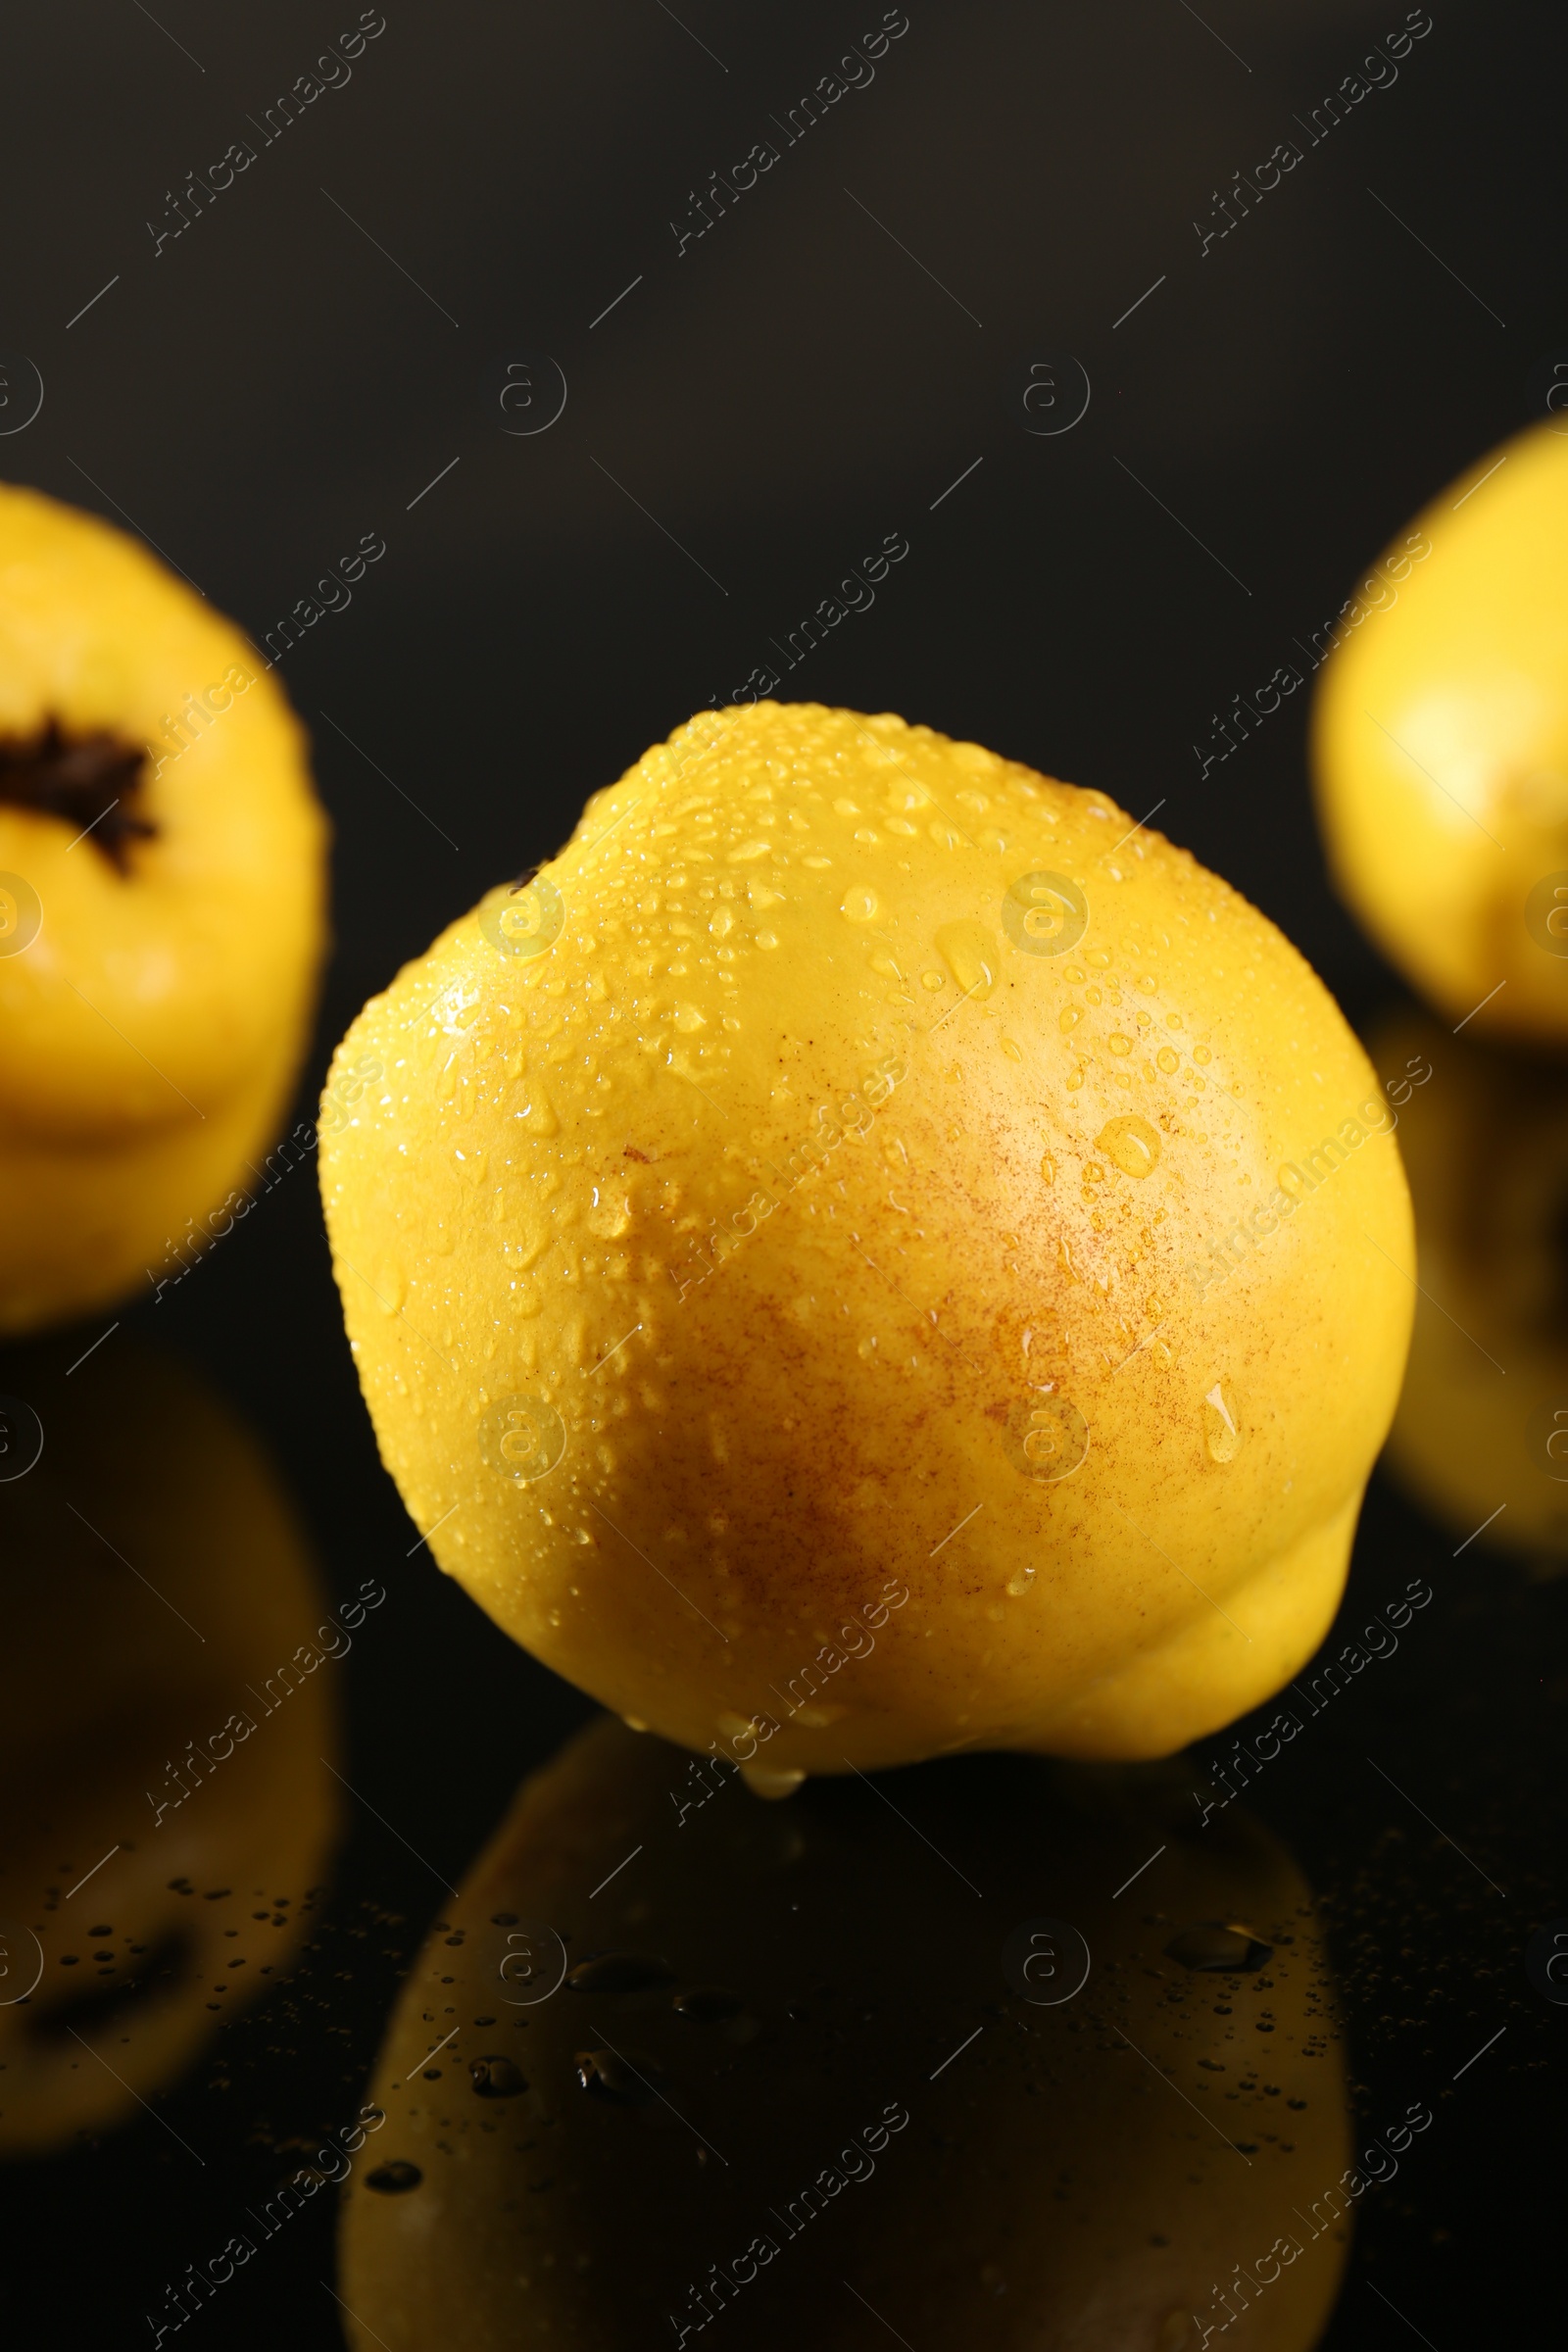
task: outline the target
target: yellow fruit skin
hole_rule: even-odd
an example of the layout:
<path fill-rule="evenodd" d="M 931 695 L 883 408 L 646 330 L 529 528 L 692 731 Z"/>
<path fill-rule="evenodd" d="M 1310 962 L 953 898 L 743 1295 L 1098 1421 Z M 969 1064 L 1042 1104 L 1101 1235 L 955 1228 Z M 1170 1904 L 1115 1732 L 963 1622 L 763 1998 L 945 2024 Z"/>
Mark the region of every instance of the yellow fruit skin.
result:
<path fill-rule="evenodd" d="M 573 840 L 521 897 L 499 887 L 364 1009 L 339 1052 L 385 1071 L 322 1152 L 321 1183 L 348 1328 L 384 1460 L 438 1559 L 517 1641 L 615 1710 L 775 1776 L 896 1763 L 963 1745 L 1103 1757 L 1158 1756 L 1221 1725 L 1287 1682 L 1321 1640 L 1341 1593 L 1358 1500 L 1396 1395 L 1413 1299 L 1408 1198 L 1377 1079 L 1325 990 L 1276 929 L 1214 876 L 1103 799 L 892 717 L 764 704 L 702 716 L 591 802 Z M 1057 874 L 1068 896 L 1033 910 L 1014 886 Z M 1271 1212 L 1282 1162 L 1301 1195 Z M 526 954 L 494 946 L 516 919 Z"/>
<path fill-rule="evenodd" d="M 0 954 L 0 1332 L 19 1333 L 100 1307 L 178 1266 L 165 1251 L 219 1205 L 276 1133 L 304 1050 L 324 938 L 326 826 L 308 780 L 302 728 L 246 638 L 122 532 L 33 493 L 0 485 L 0 740 L 30 742 L 52 718 L 73 738 L 103 731 L 153 750 L 134 800 L 157 833 L 130 845 L 125 872 L 61 818 L 0 800 L 0 874 L 21 875 L 41 906 L 42 925 L 24 952 Z M 188 696 L 213 706 L 208 719 L 191 718 Z"/>
<path fill-rule="evenodd" d="M 145 2101 L 172 2087 L 235 2008 L 261 1996 L 297 1948 L 339 1831 L 337 1700 L 330 1662 L 301 1672 L 298 1658 L 326 1616 L 326 1599 L 299 1519 L 254 1438 L 202 1381 L 121 1334 L 72 1375 L 76 1345 L 60 1339 L 0 1354 L 0 1390 L 26 1399 L 44 1425 L 43 1452 L 26 1475 L 0 1484 L 0 1586 L 7 1634 L 0 1675 L 0 1908 L 8 1980 L 0 1987 L 0 2154 L 37 2153 L 134 2119 Z M 30 1936 L 42 1946 L 43 1972 L 30 2000 L 15 2001 L 38 1960 Z M 68 2025 L 109 2063 L 89 2061 Z M 255 1725 L 235 1739 L 235 1709 Z"/>
<path fill-rule="evenodd" d="M 801 2345 L 860 2352 L 879 2335 L 858 2296 L 919 2352 L 1188 2352 L 1210 2335 L 1249 2352 L 1307 2352 L 1326 2326 L 1348 2255 L 1353 2150 L 1322 1935 L 1306 1884 L 1287 1851 L 1239 1807 L 1200 1832 L 1186 1776 L 1177 1767 L 1109 1772 L 1018 1759 L 953 1760 L 921 1770 L 899 1797 L 977 1890 L 951 1876 L 869 1787 L 814 1788 L 784 1812 L 749 1804 L 725 1776 L 601 1719 L 528 1783 L 409 1973 L 366 2099 L 385 2116 L 342 2192 L 340 2290 L 354 2352 L 422 2352 L 449 2340 L 471 2352 L 621 2352 L 678 2339 L 728 2295 L 736 2340 L 765 2352 Z M 1004 1937 L 1049 1907 L 1075 1927 L 1091 1954 L 1089 1979 L 1063 2002 L 1027 2001 L 1000 1964 Z M 1165 1949 L 1182 1928 L 1236 1920 L 1275 1948 L 1261 1975 L 1192 1972 Z M 639 1993 L 589 1992 L 559 1982 L 565 1963 L 605 1949 L 664 1960 L 670 1977 Z M 669 2103 L 616 2106 L 583 2092 L 577 2053 L 608 2045 L 648 2072 Z M 672 2005 L 692 1985 L 728 1990 L 739 2015 L 701 2024 Z M 517 2070 L 506 2099 L 476 2095 L 469 2067 L 500 2056 Z M 386 2164 L 418 2167 L 417 2185 L 390 2195 L 368 2181 Z M 1136 1900 L 1112 1900 L 1117 1872 L 1153 1853 Z M 1073 1945 L 1046 1946 L 1061 1973 L 1040 1991 L 1070 1991 Z M 813 2213 L 801 2188 L 834 2181 L 832 2210 Z M 719 1784 L 678 1827 L 669 1792 L 697 1801 L 711 1779 Z M 856 2138 L 887 2112 L 896 2129 Z"/>
<path fill-rule="evenodd" d="M 1568 1039 L 1568 901 L 1552 902 L 1548 879 L 1568 872 L 1568 433 L 1543 423 L 1483 458 L 1431 504 L 1372 573 L 1323 671 L 1313 714 L 1312 753 L 1321 824 L 1337 887 L 1385 954 L 1452 1021 L 1474 1012 L 1474 1030 L 1560 1044 Z M 1431 547 L 1423 558 L 1409 552 L 1419 536 Z"/>
<path fill-rule="evenodd" d="M 1488 1523 L 1476 1546 L 1519 1553 L 1557 1574 L 1568 1551 L 1568 1355 L 1562 1208 L 1568 1174 L 1568 1087 L 1561 1071 L 1474 1047 L 1410 1007 L 1386 1019 L 1372 1039 L 1373 1058 L 1401 1101 L 1399 1134 L 1417 1215 L 1421 1284 L 1409 1360 L 1387 1449 L 1387 1465 L 1457 1543 Z"/>

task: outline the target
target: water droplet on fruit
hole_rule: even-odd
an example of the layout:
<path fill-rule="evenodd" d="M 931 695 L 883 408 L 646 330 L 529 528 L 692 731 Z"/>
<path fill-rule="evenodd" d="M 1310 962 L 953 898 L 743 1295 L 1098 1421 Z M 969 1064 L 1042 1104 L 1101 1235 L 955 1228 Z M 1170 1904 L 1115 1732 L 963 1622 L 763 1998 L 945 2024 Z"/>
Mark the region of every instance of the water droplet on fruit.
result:
<path fill-rule="evenodd" d="M 644 1991 L 672 1982 L 674 1971 L 662 1959 L 654 1956 L 612 1952 L 601 1954 L 579 1963 L 567 1973 L 564 1983 L 568 1990 L 599 1995 L 615 1995 Z"/>
<path fill-rule="evenodd" d="M 1058 1017 L 1058 1025 L 1064 1033 L 1076 1026 L 1082 1016 L 1080 1006 L 1068 1005 L 1062 1009 Z"/>
<path fill-rule="evenodd" d="M 1045 1183 L 1051 1184 L 1054 1182 L 1056 1170 L 1054 1155 L 1048 1152 L 1041 1157 L 1040 1172 Z"/>
<path fill-rule="evenodd" d="M 866 885 L 856 885 L 847 892 L 841 904 L 841 911 L 851 922 L 863 923 L 874 921 L 881 911 L 881 903 L 875 890 Z"/>
<path fill-rule="evenodd" d="M 528 2086 L 525 2080 L 514 2062 L 504 2055 L 488 2055 L 468 2061 L 468 2071 L 475 2094 L 486 2099 L 508 2098 L 519 2095 Z"/>
<path fill-rule="evenodd" d="M 545 1477 L 558 1464 L 565 1450 L 565 1429 L 559 1413 L 542 1399 L 514 1396 L 501 1399 L 487 1414 L 478 1431 L 478 1448 L 486 1465 L 517 1486 Z"/>
<path fill-rule="evenodd" d="M 423 2179 L 421 2169 L 406 2160 L 394 2160 L 376 2167 L 367 2175 L 366 2183 L 368 2188 L 388 2194 L 406 2193 L 418 2186 Z"/>
<path fill-rule="evenodd" d="M 1016 1469 L 1038 1483 L 1055 1483 L 1070 1476 L 1083 1464 L 1090 1447 L 1090 1432 L 1081 1411 L 1067 1397 L 1035 1395 L 1014 1405 L 1007 1418 L 1006 1450 Z"/>
<path fill-rule="evenodd" d="M 724 1988 L 713 1986 L 697 1986 L 682 1991 L 673 1996 L 672 2007 L 676 2013 L 692 2022 L 705 2025 L 725 2023 L 739 2015 L 744 2005 L 740 1996 Z"/>
<path fill-rule="evenodd" d="M 644 2060 L 635 2065 L 625 2061 L 612 2049 L 577 2052 L 575 2063 L 577 2079 L 586 2092 L 609 2103 L 623 2106 L 637 2106 L 651 2103 L 658 2095 L 651 2079 L 651 2062 Z"/>
<path fill-rule="evenodd" d="M 1273 1947 L 1244 1924 L 1205 1921 L 1181 1930 L 1164 1947 L 1165 1954 L 1191 1970 L 1221 1973 L 1250 1973 L 1259 1970 L 1271 1956 Z"/>
<path fill-rule="evenodd" d="M 1206 1446 L 1211 1458 L 1220 1465 L 1232 1461 L 1239 1452 L 1242 1443 L 1242 1433 L 1233 1392 L 1228 1391 L 1217 1381 L 1204 1397 L 1204 1430 Z"/>
<path fill-rule="evenodd" d="M 1095 1148 L 1105 1154 L 1127 1176 L 1140 1179 L 1150 1174 L 1158 1162 L 1161 1148 L 1158 1134 L 1149 1122 L 1137 1114 L 1126 1114 L 1111 1119 L 1096 1138 Z"/>
<path fill-rule="evenodd" d="M 1179 1066 L 1179 1056 L 1169 1046 L 1160 1048 L 1155 1057 L 1158 1068 L 1168 1075 L 1174 1072 Z"/>
<path fill-rule="evenodd" d="M 1031 1565 L 1024 1565 L 1006 1583 L 1005 1590 L 1008 1594 L 1015 1597 L 1021 1596 L 1030 1590 L 1035 1579 L 1035 1568 Z"/>
<path fill-rule="evenodd" d="M 994 936 L 980 923 L 970 918 L 941 926 L 935 937 L 935 946 L 950 967 L 962 994 L 983 1002 L 992 993 L 1001 967 L 1000 955 Z"/>

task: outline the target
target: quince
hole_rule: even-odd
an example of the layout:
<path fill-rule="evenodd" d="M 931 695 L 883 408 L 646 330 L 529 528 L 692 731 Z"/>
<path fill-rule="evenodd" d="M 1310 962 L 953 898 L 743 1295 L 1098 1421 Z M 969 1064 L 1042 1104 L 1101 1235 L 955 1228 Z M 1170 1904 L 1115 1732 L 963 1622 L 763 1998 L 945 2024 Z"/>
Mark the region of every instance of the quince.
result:
<path fill-rule="evenodd" d="M 0 484 L 0 1331 L 15 1334 L 102 1307 L 173 1265 L 170 1246 L 191 1240 L 270 1138 L 287 1103 L 304 1048 L 323 938 L 325 823 L 309 784 L 301 727 L 246 638 L 134 542 L 102 521 L 31 492 Z"/>
<path fill-rule="evenodd" d="M 342 1648 L 304 1532 L 270 1460 L 208 1384 L 122 1335 L 74 1368 L 75 1348 L 56 1341 L 0 1354 L 0 1592 L 7 1633 L 0 1691 L 0 2155 L 41 2151 L 135 2118 L 142 2102 L 172 2086 L 234 2011 L 273 1985 L 301 1940 L 338 1831 L 339 1791 L 324 1760 L 339 1747 L 331 1665 L 305 1661 Z"/>
<path fill-rule="evenodd" d="M 1238 1807 L 1201 1830 L 1178 1767 L 1104 1770 L 1019 1758 L 952 1759 L 918 1768 L 897 1791 L 901 1821 L 873 1783 L 813 1784 L 786 1813 L 745 1802 L 732 1765 L 701 1764 L 601 1718 L 529 1781 L 408 1974 L 368 2094 L 386 2120 L 343 2192 L 339 2287 L 354 2352 L 424 2352 L 434 2343 L 604 2352 L 658 2343 L 695 2348 L 720 2314 L 757 2352 L 812 2342 L 831 2352 L 901 2336 L 928 2352 L 1067 2344 L 1091 2352 L 1187 2352 L 1219 2332 L 1259 2352 L 1307 2352 L 1328 2321 L 1347 2257 L 1357 2185 L 1324 1940 L 1307 1885 L 1285 1848 Z M 1156 1848 L 1132 1899 L 1111 1889 Z"/>
<path fill-rule="evenodd" d="M 1524 1557 L 1544 1573 L 1560 1573 L 1568 1548 L 1568 1285 L 1563 1211 L 1568 1185 L 1568 1090 L 1562 1071 L 1473 1045 L 1412 1007 L 1388 1017 L 1371 1039 L 1371 1052 L 1398 1107 L 1399 1135 L 1416 1211 L 1421 1285 L 1408 1365 L 1387 1446 L 1387 1465 L 1429 1513 L 1454 1536 Z"/>
<path fill-rule="evenodd" d="M 1413 1301 L 1408 1200 L 1382 1090 L 1328 993 L 1275 928 L 1217 878 L 1104 799 L 893 717 L 766 703 L 703 714 L 592 800 L 570 844 L 529 881 L 494 889 L 358 1016 L 339 1056 L 386 1073 L 322 1148 L 321 1183 L 347 1325 L 384 1460 L 438 1559 L 524 1646 L 627 1718 L 737 1759 L 762 1788 L 975 1745 L 1116 1758 L 1166 1754 L 1258 1702 L 1297 1673 L 1334 1617 L 1363 1486 L 1396 1396 Z"/>
<path fill-rule="evenodd" d="M 1475 1032 L 1545 1042 L 1568 1042 L 1568 433 L 1548 421 L 1485 457 L 1439 495 L 1367 576 L 1350 603 L 1322 674 L 1312 722 L 1319 814 L 1337 886 L 1381 950 L 1450 1021 L 1473 1020 Z"/>

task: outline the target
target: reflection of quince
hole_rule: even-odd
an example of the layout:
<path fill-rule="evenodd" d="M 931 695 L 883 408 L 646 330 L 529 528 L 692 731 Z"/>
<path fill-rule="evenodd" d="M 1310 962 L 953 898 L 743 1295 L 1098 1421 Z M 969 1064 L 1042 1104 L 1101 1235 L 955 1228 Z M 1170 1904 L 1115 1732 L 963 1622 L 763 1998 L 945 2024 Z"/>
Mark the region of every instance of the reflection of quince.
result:
<path fill-rule="evenodd" d="M 335 1787 L 320 1759 L 334 1747 L 332 1668 L 301 1669 L 325 1609 L 300 1526 L 254 1441 L 204 1385 L 119 1336 L 66 1380 L 67 1349 L 11 1350 L 0 1359 L 0 1387 L 30 1404 L 44 1426 L 43 1453 L 32 1470 L 0 1486 L 0 1588 L 6 1636 L 0 1683 L 0 1915 L 6 1976 L 0 1979 L 0 2152 L 43 2149 L 136 2115 L 136 2100 L 172 2083 L 237 2004 L 258 1996 L 298 1940 L 304 1899 L 319 1882 L 336 1827 Z M 41 1945 L 43 1974 L 29 1999 L 15 1998 L 35 1973 Z"/>
<path fill-rule="evenodd" d="M 1421 1284 L 1409 1362 L 1386 1453 L 1390 1465 L 1421 1503 L 1461 1538 L 1492 1519 L 1482 1542 L 1528 1555 L 1568 1554 L 1568 1086 L 1560 1072 L 1472 1046 L 1412 1009 L 1389 1018 L 1372 1039 L 1372 1052 L 1396 1101 L 1408 1086 L 1398 1131 L 1415 1205 Z M 1411 1073 L 1430 1069 L 1430 1083 L 1411 1085 Z"/>
<path fill-rule="evenodd" d="M 897 1813 L 871 1784 L 815 1782 L 784 1812 L 746 1803 L 733 1777 L 601 1720 L 529 1783 L 416 1964 L 388 2030 L 370 2094 L 387 2115 L 372 2170 L 345 2190 L 340 2288 L 356 2352 L 422 2352 L 449 2340 L 475 2352 L 603 2352 L 680 2339 L 730 2301 L 737 2340 L 757 2347 L 867 2345 L 886 2327 L 924 2352 L 1013 2352 L 1050 2343 L 1095 2352 L 1192 2352 L 1235 2265 L 1251 2275 L 1282 2235 L 1299 2243 L 1224 2339 L 1259 2352 L 1299 2352 L 1321 2332 L 1346 2255 L 1321 2201 L 1348 2162 L 1345 2093 L 1312 1901 L 1298 1869 L 1264 1830 L 1236 1813 L 1195 1830 L 1192 1797 L 1174 1767 L 1114 1772 L 1004 1758 L 940 1762 L 899 1778 Z M 1064 1918 L 1089 1947 L 1089 1981 L 1056 2007 L 1023 1997 L 1003 1969 L 1003 1939 L 1042 1912 Z M 1136 1891 L 1111 1892 L 1157 1846 Z M 512 1956 L 525 1937 L 532 1980 L 522 1985 Z M 1233 1953 L 1262 1968 L 1212 1970 Z"/>
<path fill-rule="evenodd" d="M 1324 668 L 1313 719 L 1318 804 L 1334 873 L 1344 896 L 1393 961 L 1453 1021 L 1473 1012 L 1476 1031 L 1568 1043 L 1568 436 L 1544 423 L 1484 458 L 1437 497 L 1367 576 L 1339 627 L 1340 640 Z"/>
<path fill-rule="evenodd" d="M 700 716 L 592 802 L 571 843 L 537 879 L 492 892 L 363 1011 L 339 1054 L 388 1071 L 322 1150 L 321 1180 L 348 1327 L 384 1459 L 442 1564 L 518 1640 L 600 1699 L 701 1751 L 717 1737 L 773 1785 L 971 1745 L 1111 1757 L 1166 1753 L 1281 1687 L 1318 1644 L 1338 1603 L 1362 1487 L 1394 1402 L 1409 1319 L 1407 1194 L 1369 1065 L 1327 994 L 1284 938 L 1227 886 L 1104 800 L 895 717 L 770 704 Z"/>
<path fill-rule="evenodd" d="M 276 685 L 241 634 L 122 532 L 31 492 L 0 486 L 0 1331 L 20 1332 L 101 1305 L 169 1266 L 165 1249 L 212 1211 L 270 1141 L 293 1084 L 310 1015 L 322 933 L 324 828 L 305 768 L 300 729 Z"/>

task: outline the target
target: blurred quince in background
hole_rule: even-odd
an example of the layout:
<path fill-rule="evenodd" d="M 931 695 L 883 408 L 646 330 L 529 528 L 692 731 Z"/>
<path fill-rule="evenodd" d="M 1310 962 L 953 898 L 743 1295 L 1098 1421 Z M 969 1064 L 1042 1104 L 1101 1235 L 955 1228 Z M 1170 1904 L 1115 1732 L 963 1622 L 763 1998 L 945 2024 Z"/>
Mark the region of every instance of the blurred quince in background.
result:
<path fill-rule="evenodd" d="M 1280 1842 L 1238 1809 L 1202 1828 L 1176 1765 L 1107 1768 L 1001 1757 L 950 1759 L 899 1774 L 898 1808 L 863 1779 L 814 1780 L 788 1808 L 750 1803 L 735 1773 L 600 1718 L 531 1779 L 411 1968 L 369 2087 L 387 2121 L 343 2196 L 339 2291 L 355 2352 L 422 2352 L 450 2340 L 472 2352 L 604 2352 L 693 2340 L 719 2315 L 755 2352 L 863 2346 L 884 2332 L 932 2352 L 1071 2344 L 1085 2352 L 1192 2352 L 1215 2330 L 1253 2352 L 1305 2352 L 1326 2326 L 1346 2258 L 1354 2188 L 1344 2073 L 1320 1932 L 1307 1884 Z M 1112 1891 L 1157 1846 L 1135 1890 Z"/>
<path fill-rule="evenodd" d="M 338 1828 L 337 1786 L 322 1759 L 336 1752 L 338 1706 L 330 1663 L 353 1640 L 327 1606 L 303 1532 L 269 1461 L 237 1417 L 176 1363 L 120 1335 L 68 1376 L 73 1348 L 43 1342 L 0 1352 L 0 2155 L 39 2152 L 136 2117 L 138 2102 L 172 2084 L 232 2011 L 262 1993 L 300 1939 L 306 1899 L 321 1881 Z"/>
<path fill-rule="evenodd" d="M 1431 503 L 1367 576 L 1341 620 L 1315 702 L 1312 746 L 1318 804 L 1332 872 L 1342 894 L 1385 955 L 1450 1022 L 1473 1016 L 1474 1031 L 1555 1047 L 1568 1044 L 1568 433 L 1548 419 L 1482 458 Z"/>
<path fill-rule="evenodd" d="M 1558 1066 L 1471 1044 L 1412 1006 L 1385 1016 L 1369 1045 L 1399 1116 L 1398 1136 L 1415 1209 L 1420 1293 L 1404 1385 L 1385 1451 L 1389 1466 L 1417 1501 L 1459 1540 L 1487 1525 L 1482 1541 L 1557 1570 L 1568 1557 L 1568 1075 Z"/>
<path fill-rule="evenodd" d="M 303 734 L 282 693 L 248 640 L 133 540 L 100 520 L 27 490 L 0 485 L 0 1333 L 20 1334 L 108 1305 L 168 1265 L 167 1248 L 208 1217 L 271 1139 L 288 1103 L 307 1038 L 323 942 L 326 826 L 308 778 Z"/>

